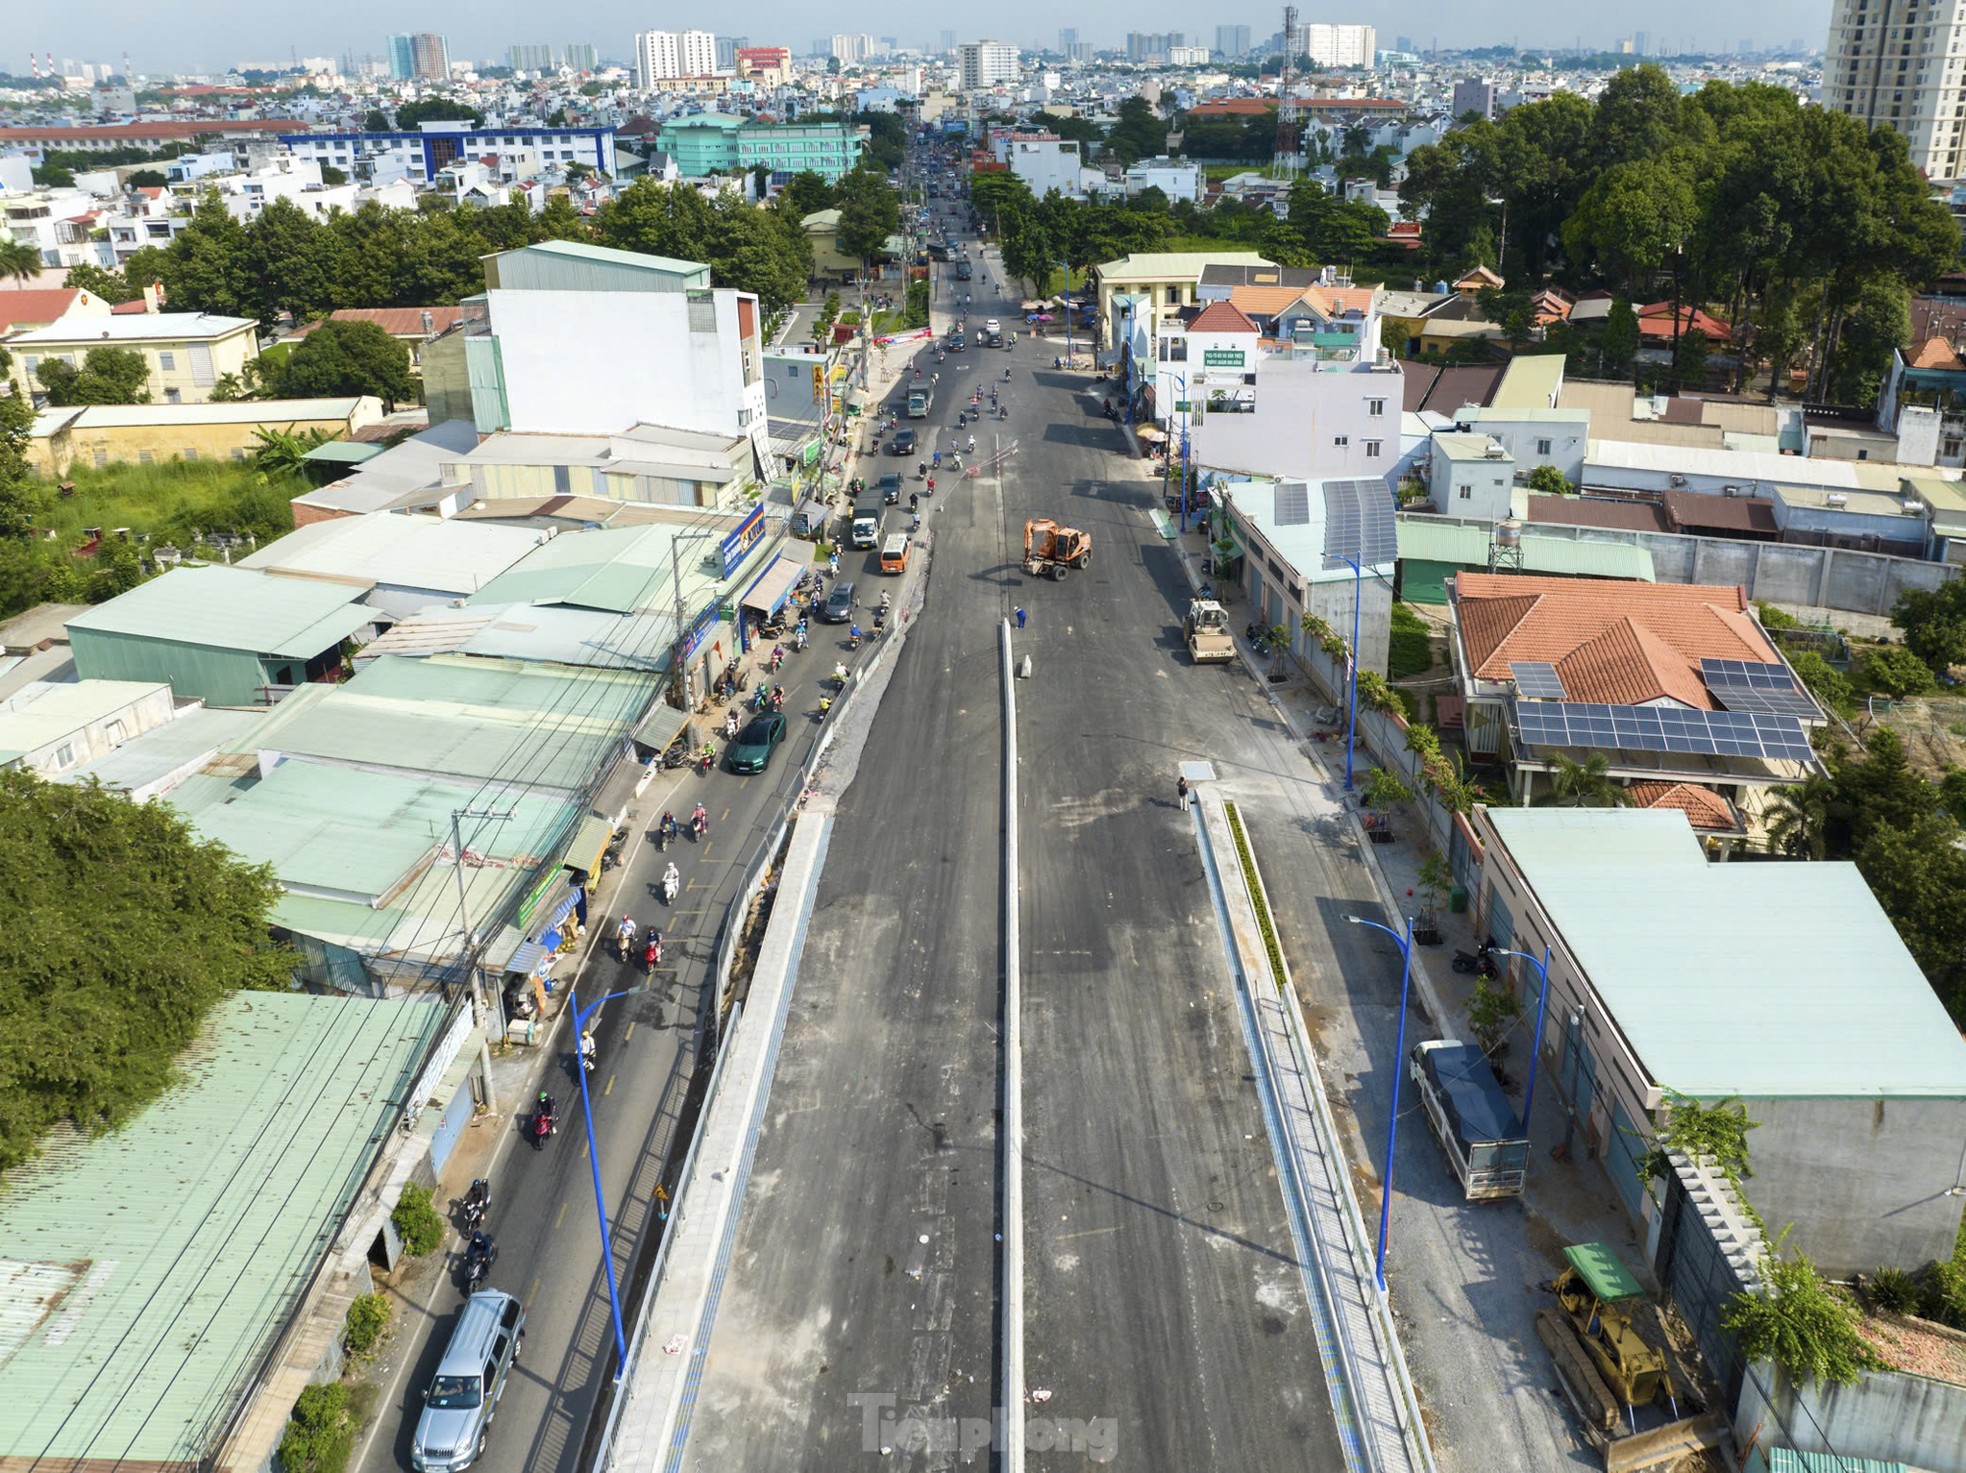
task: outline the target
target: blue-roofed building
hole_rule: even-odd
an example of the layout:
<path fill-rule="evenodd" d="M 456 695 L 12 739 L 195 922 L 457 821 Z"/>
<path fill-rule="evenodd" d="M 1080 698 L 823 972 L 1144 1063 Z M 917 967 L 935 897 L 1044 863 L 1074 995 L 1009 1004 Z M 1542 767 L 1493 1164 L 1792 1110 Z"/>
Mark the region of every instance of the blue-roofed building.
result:
<path fill-rule="evenodd" d="M 1793 1223 L 1795 1243 L 1833 1278 L 1886 1265 L 1914 1269 L 1951 1255 L 1966 1204 L 1958 1167 L 1966 1152 L 1966 1044 L 1854 864 L 1818 862 L 1712 863 L 1684 814 L 1667 810 L 1477 808 L 1475 827 L 1485 846 L 1476 928 L 1506 949 L 1551 956 L 1541 1075 L 1565 1105 L 1571 1162 L 1596 1157 L 1619 1201 L 1645 1232 L 1658 1214 L 1636 1171 L 1672 1092 L 1705 1102 L 1739 1099 L 1758 1126 L 1749 1133 L 1748 1201 L 1773 1228 Z M 1532 1016 L 1541 986 L 1533 968 L 1512 961 L 1507 980 Z M 1527 1023 L 1512 1066 L 1526 1071 Z"/>

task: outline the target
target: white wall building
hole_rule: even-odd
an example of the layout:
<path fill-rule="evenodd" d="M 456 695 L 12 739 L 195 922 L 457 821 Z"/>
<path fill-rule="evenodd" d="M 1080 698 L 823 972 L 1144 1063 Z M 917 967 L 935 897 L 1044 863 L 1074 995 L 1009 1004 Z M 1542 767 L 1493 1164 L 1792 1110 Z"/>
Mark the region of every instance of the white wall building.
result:
<path fill-rule="evenodd" d="M 1184 200 L 1195 203 L 1199 200 L 1202 173 L 1199 165 L 1160 158 L 1137 161 L 1125 170 L 1124 189 L 1128 197 L 1135 196 L 1150 188 L 1159 188 L 1171 203 Z"/>
<path fill-rule="evenodd" d="M 644 91 L 655 90 L 655 84 L 664 79 L 712 75 L 716 72 L 716 38 L 712 32 L 700 30 L 648 31 L 635 34 L 634 49 L 637 88 Z"/>
<path fill-rule="evenodd" d="M 1376 31 L 1371 25 L 1313 23 L 1299 27 L 1298 54 L 1308 55 L 1316 67 L 1373 67 L 1376 53 Z"/>
<path fill-rule="evenodd" d="M 1427 464 L 1428 489 L 1435 509 L 1444 515 L 1499 521 L 1511 516 L 1516 463 L 1502 443 L 1486 434 L 1448 432 L 1434 434 Z"/>
<path fill-rule="evenodd" d="M 1041 199 L 1053 189 L 1070 199 L 1082 197 L 1083 163 L 1078 142 L 1062 140 L 1024 140 L 1012 137 L 1004 140 L 1005 160 L 1013 173 L 1026 182 L 1034 196 Z"/>
<path fill-rule="evenodd" d="M 1966 3 L 1955 0 L 1881 0 L 1834 0 L 1820 98 L 1822 106 L 1851 115 L 1871 127 L 1887 127 L 1906 138 L 1912 163 L 1933 181 L 1953 181 L 1966 170 L 1966 71 L 1959 58 L 1966 49 Z"/>
<path fill-rule="evenodd" d="M 1019 72 L 1019 53 L 1015 46 L 992 40 L 962 43 L 958 49 L 959 87 L 965 91 L 981 90 L 1014 80 Z"/>

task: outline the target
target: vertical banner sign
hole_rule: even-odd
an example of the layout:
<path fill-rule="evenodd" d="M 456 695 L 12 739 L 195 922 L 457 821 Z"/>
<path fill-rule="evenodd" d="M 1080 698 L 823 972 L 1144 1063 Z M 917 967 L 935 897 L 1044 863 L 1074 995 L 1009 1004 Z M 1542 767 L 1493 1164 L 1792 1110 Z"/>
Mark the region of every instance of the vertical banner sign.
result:
<path fill-rule="evenodd" d="M 722 576 L 729 579 L 751 550 L 764 536 L 764 506 L 762 502 L 721 542 L 721 558 Z"/>

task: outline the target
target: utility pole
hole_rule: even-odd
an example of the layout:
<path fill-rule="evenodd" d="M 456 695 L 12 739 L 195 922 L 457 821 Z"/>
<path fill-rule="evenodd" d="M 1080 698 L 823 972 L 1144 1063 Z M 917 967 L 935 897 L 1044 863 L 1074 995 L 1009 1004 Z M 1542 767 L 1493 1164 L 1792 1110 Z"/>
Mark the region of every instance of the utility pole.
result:
<path fill-rule="evenodd" d="M 466 818 L 505 821 L 513 818 L 515 809 L 484 810 L 462 809 L 452 811 L 454 868 L 457 881 L 464 954 L 480 1031 L 480 1067 L 484 1085 L 484 1102 L 487 1112 L 496 1113 L 497 1107 L 489 1054 L 490 1006 L 484 990 L 482 969 L 479 963 L 480 945 L 470 923 L 467 886 L 464 878 L 465 850 L 461 835 L 461 821 Z M 503 1032 L 501 1008 L 501 1037 Z"/>

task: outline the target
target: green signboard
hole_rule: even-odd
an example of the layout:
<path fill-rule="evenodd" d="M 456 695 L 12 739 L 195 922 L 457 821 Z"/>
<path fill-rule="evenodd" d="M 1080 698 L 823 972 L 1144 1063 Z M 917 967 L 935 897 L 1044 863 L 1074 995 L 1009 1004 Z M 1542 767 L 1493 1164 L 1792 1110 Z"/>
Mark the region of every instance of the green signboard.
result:
<path fill-rule="evenodd" d="M 1244 350 L 1239 349 L 1212 349 L 1204 351 L 1203 357 L 1204 365 L 1211 367 L 1243 367 L 1245 360 Z"/>

